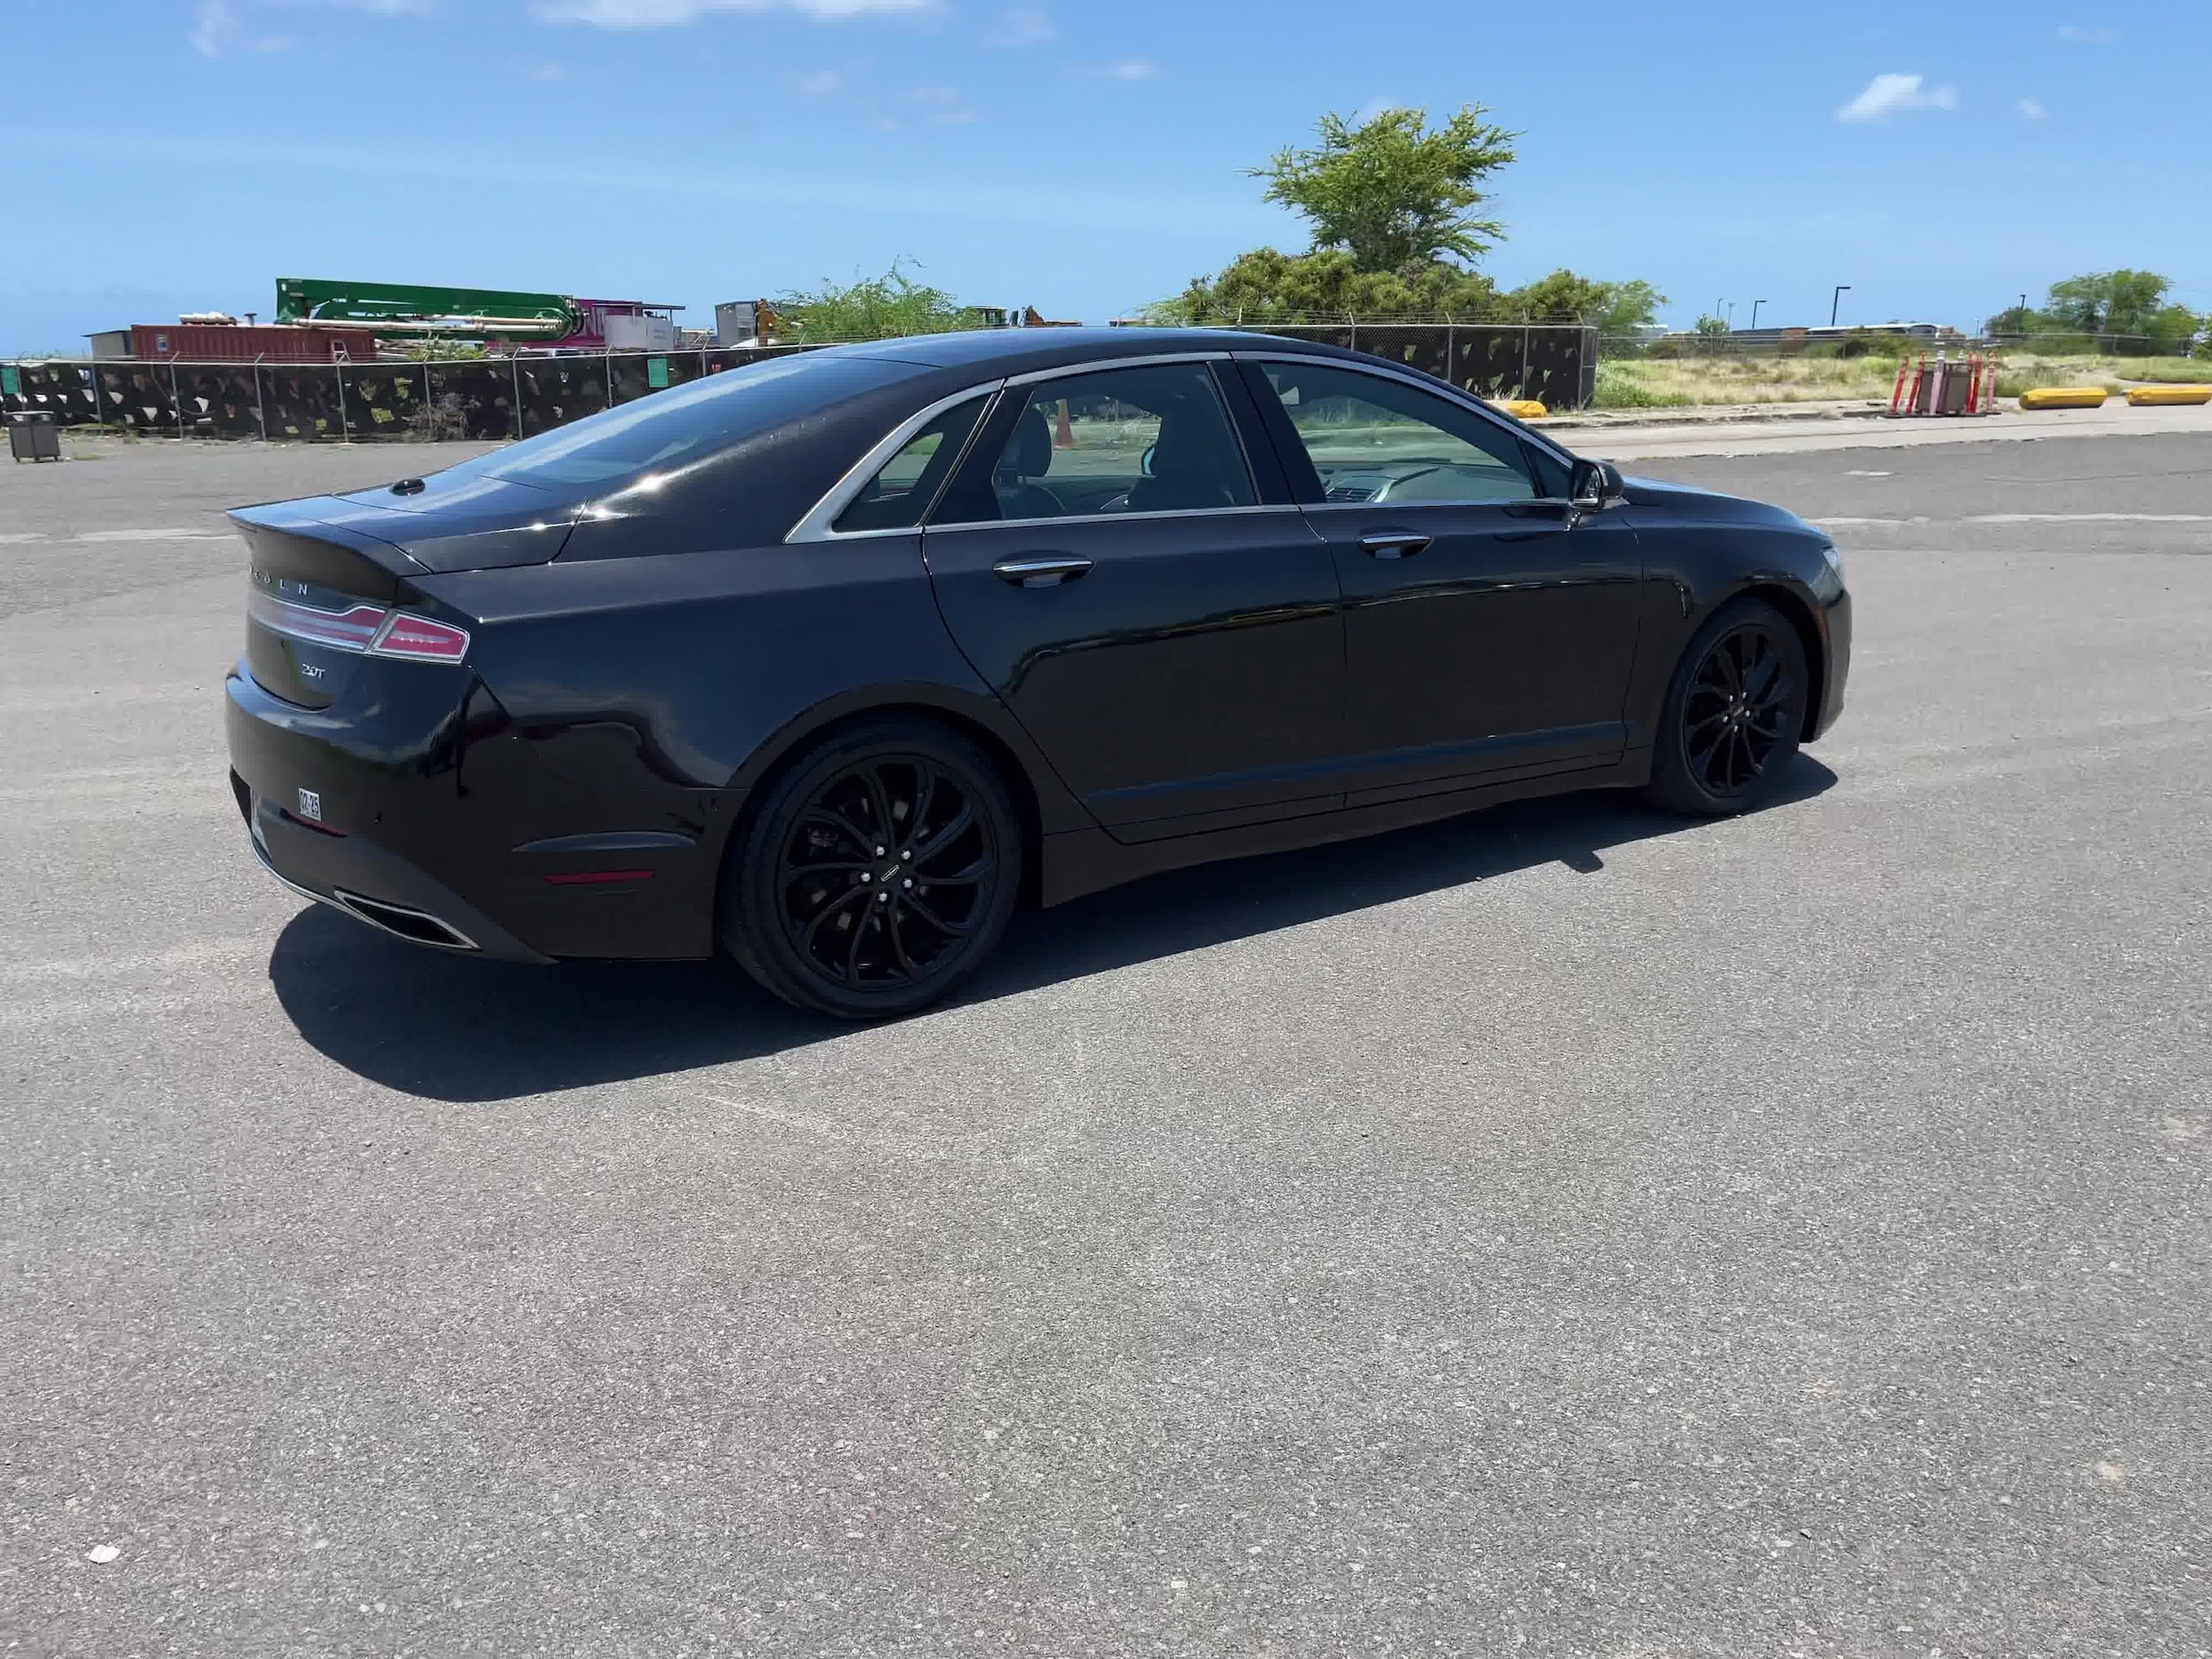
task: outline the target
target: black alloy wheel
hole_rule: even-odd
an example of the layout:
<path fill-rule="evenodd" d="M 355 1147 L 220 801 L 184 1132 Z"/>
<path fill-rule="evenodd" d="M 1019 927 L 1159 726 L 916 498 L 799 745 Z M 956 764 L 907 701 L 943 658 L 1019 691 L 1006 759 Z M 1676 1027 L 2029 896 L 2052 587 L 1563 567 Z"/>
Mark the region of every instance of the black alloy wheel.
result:
<path fill-rule="evenodd" d="M 1686 649 L 1671 688 L 1655 757 L 1651 798 L 1673 810 L 1711 816 L 1742 811 L 1767 796 L 1787 770 L 1800 745 L 1809 687 L 1804 648 L 1794 629 L 1770 604 L 1746 598 L 1724 607 L 1707 621 Z"/>
<path fill-rule="evenodd" d="M 923 721 L 877 723 L 840 734 L 783 774 L 745 835 L 741 864 L 725 883 L 724 939 L 731 952 L 765 987 L 796 1005 L 846 1018 L 882 1018 L 914 1010 L 942 996 L 988 955 L 1002 933 L 1018 888 L 1022 853 L 1018 818 L 995 766 L 964 737 Z"/>

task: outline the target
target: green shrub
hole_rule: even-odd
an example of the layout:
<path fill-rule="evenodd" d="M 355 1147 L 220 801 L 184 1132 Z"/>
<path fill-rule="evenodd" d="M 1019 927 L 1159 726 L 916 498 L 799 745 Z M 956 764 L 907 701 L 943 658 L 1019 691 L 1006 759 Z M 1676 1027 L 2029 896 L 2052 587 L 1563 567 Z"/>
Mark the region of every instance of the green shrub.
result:
<path fill-rule="evenodd" d="M 1689 406 L 1694 400 L 1684 395 L 1657 393 L 1640 381 L 1632 374 L 1613 364 L 1599 363 L 1593 397 L 1589 407 L 1595 409 L 1633 409 Z"/>

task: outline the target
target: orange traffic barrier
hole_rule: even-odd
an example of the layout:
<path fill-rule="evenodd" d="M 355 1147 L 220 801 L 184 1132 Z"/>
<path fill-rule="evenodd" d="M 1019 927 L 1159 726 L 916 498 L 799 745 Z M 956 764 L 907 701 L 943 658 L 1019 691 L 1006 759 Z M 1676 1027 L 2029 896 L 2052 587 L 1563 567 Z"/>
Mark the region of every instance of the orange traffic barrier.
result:
<path fill-rule="evenodd" d="M 1055 448 L 1064 450 L 1075 448 L 1068 405 L 1065 399 L 1058 400 L 1056 428 L 1054 442 Z"/>

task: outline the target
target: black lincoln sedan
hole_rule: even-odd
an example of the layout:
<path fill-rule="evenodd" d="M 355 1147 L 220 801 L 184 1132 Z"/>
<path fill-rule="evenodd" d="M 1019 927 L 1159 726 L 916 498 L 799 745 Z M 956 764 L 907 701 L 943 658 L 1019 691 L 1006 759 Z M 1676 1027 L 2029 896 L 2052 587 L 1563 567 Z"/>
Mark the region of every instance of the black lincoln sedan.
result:
<path fill-rule="evenodd" d="M 1554 791 L 1639 786 L 1670 810 L 1721 815 L 1754 806 L 1841 706 L 1851 628 L 1839 560 L 1825 536 L 1776 507 L 1618 476 L 1440 381 L 1359 354 L 1239 332 L 1036 330 L 911 338 L 780 357 L 657 394 L 419 480 L 234 512 L 251 557 L 247 652 L 226 683 L 233 786 L 259 857 L 298 892 L 422 945 L 515 960 L 733 957 L 778 996 L 841 1018 L 895 1016 L 942 997 L 991 952 L 1018 903 L 1048 905 L 1170 867 L 1344 838 Z"/>

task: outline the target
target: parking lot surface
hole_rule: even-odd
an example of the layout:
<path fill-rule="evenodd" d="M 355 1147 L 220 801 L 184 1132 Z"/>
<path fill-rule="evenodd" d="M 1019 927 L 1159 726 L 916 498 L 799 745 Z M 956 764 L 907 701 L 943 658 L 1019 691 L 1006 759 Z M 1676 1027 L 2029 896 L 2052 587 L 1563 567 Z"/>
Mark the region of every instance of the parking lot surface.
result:
<path fill-rule="evenodd" d="M 2212 435 L 2177 433 L 1658 459 L 1631 468 L 1777 500 L 1831 525 L 1856 596 L 1857 657 L 1841 725 L 1801 762 L 1786 802 L 1741 821 L 1686 824 L 1604 795 L 1525 806 L 1357 844 L 1175 874 L 1028 918 L 956 1006 L 881 1029 L 836 1028 L 792 1015 L 718 966 L 508 968 L 419 952 L 290 895 L 255 866 L 224 775 L 219 684 L 242 639 L 243 556 L 218 509 L 424 470 L 423 451 L 118 446 L 81 463 L 0 472 L 0 1652 L 43 1655 L 2201 1655 L 2212 1635 Z"/>

